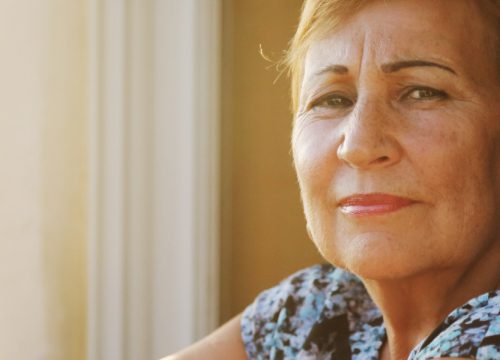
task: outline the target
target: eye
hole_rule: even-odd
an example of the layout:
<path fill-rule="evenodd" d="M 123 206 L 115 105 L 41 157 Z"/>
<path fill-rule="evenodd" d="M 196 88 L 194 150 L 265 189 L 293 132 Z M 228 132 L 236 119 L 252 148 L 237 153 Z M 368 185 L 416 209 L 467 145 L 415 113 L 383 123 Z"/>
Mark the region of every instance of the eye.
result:
<path fill-rule="evenodd" d="M 342 109 L 351 107 L 355 103 L 347 97 L 343 95 L 339 94 L 328 94 L 321 97 L 312 103 L 310 107 L 312 109 L 319 108 Z"/>
<path fill-rule="evenodd" d="M 438 90 L 428 87 L 415 87 L 417 88 L 412 88 L 404 94 L 403 98 L 416 101 L 437 100 L 443 100 L 449 97 L 444 91 Z"/>

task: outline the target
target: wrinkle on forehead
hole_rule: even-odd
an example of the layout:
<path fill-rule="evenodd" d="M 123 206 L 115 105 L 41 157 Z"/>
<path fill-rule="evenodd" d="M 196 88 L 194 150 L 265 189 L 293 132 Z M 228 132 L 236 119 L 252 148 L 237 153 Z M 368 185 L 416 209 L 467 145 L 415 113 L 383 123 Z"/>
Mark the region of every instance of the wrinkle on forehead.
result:
<path fill-rule="evenodd" d="M 490 24 L 483 21 L 485 15 L 473 0 L 460 1 L 452 0 L 431 1 L 397 0 L 389 2 L 374 1 L 347 20 L 335 31 L 324 38 L 313 42 L 305 58 L 304 84 L 319 68 L 335 64 L 348 66 L 349 70 L 359 77 L 363 68 L 372 63 L 379 65 L 388 62 L 413 59 L 433 60 L 447 64 L 453 64 L 454 69 L 473 78 L 478 77 L 477 82 L 484 81 L 486 71 L 491 82 L 491 71 L 498 71 L 498 66 L 492 69 L 491 57 L 484 55 L 488 47 L 493 46 L 498 54 L 498 46 L 492 45 Z"/>

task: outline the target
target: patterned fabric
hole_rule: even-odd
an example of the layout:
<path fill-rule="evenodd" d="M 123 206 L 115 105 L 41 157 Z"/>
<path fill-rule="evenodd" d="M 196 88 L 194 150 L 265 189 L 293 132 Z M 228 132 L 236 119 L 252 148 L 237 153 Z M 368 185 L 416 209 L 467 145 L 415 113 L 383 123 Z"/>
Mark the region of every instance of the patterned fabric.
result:
<path fill-rule="evenodd" d="M 290 359 L 302 359 L 377 360 L 386 335 L 381 313 L 369 296 L 360 280 L 348 272 L 326 265 L 318 265 L 298 272 L 283 281 L 277 286 L 265 291 L 244 311 L 241 324 L 242 336 L 249 359 L 267 360 Z M 434 332 L 411 352 L 408 360 L 424 360 L 442 357 L 473 357 L 479 360 L 487 360 L 500 359 L 500 290 L 478 296 L 452 312 Z"/>

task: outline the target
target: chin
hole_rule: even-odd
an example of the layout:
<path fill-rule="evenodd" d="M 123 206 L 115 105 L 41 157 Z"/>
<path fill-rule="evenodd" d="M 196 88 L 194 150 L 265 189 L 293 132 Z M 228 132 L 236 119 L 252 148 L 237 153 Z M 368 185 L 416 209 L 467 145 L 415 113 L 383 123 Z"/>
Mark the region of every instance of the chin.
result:
<path fill-rule="evenodd" d="M 416 275 L 423 271 L 419 267 L 413 266 L 409 263 L 403 263 L 400 261 L 394 261 L 394 259 L 389 259 L 369 257 L 365 257 L 361 259 L 354 259 L 347 264 L 346 265 L 346 269 L 360 278 L 368 280 L 376 280 L 380 281 L 385 280 L 401 280 Z"/>
<path fill-rule="evenodd" d="M 327 260 L 335 266 L 341 267 L 363 279 L 378 280 L 394 280 L 407 278 L 418 274 L 424 271 L 426 267 L 425 260 L 430 260 L 421 254 L 417 253 L 392 237 L 385 234 L 378 233 L 376 234 L 363 234 L 350 239 L 348 242 L 330 248 L 322 253 L 326 260 Z"/>

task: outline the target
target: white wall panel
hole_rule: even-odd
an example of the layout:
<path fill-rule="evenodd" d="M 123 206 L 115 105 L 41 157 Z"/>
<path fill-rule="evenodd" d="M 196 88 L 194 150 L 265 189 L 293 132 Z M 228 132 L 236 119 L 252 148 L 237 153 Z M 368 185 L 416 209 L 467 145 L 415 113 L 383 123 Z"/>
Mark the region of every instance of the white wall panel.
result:
<path fill-rule="evenodd" d="M 86 221 L 85 206 L 87 185 L 86 168 L 86 42 L 85 1 L 39 0 L 41 1 L 9 0 L 0 2 L 0 99 L 0 243 L 0 359 L 56 360 L 69 358 L 77 360 L 85 358 L 85 229 Z"/>
<path fill-rule="evenodd" d="M 177 0 L 93 0 L 91 4 L 91 44 L 92 154 L 91 236 L 89 241 L 90 265 L 89 359 L 99 360 L 159 358 L 192 342 L 216 326 L 218 315 L 218 209 L 219 55 L 219 1 Z"/>

